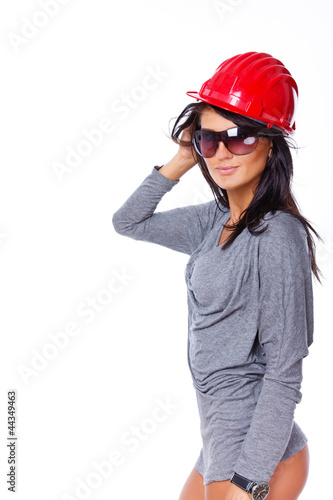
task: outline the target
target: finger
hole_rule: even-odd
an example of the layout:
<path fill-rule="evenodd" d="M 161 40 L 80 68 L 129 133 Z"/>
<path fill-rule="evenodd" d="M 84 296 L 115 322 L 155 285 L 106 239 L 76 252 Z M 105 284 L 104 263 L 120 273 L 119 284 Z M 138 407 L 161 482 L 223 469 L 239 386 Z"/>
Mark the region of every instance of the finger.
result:
<path fill-rule="evenodd" d="M 191 135 L 189 131 L 189 128 L 185 128 L 187 129 L 184 129 L 181 135 L 181 140 L 187 141 L 191 141 Z"/>

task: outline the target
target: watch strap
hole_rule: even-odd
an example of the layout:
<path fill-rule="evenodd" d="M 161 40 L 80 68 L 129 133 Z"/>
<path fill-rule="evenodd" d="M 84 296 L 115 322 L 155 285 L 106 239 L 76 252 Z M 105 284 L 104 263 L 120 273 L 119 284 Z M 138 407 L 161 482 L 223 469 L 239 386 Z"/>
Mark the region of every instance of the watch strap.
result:
<path fill-rule="evenodd" d="M 239 487 L 248 493 L 251 493 L 253 487 L 256 483 L 256 481 L 253 481 L 246 478 L 235 472 L 234 473 L 230 480 L 231 482 Z"/>

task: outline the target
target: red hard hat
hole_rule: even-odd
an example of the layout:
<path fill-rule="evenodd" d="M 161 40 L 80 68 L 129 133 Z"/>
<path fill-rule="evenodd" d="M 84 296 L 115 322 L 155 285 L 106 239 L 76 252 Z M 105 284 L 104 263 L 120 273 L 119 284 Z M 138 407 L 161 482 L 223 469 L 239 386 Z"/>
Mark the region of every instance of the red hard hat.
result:
<path fill-rule="evenodd" d="M 295 129 L 295 116 L 298 94 L 298 87 L 290 73 L 280 61 L 265 53 L 249 52 L 232 57 L 225 61 L 217 68 L 212 77 L 203 84 L 199 92 L 187 92 L 187 95 L 216 106 L 266 123 L 269 129 L 273 124 L 291 134 Z"/>

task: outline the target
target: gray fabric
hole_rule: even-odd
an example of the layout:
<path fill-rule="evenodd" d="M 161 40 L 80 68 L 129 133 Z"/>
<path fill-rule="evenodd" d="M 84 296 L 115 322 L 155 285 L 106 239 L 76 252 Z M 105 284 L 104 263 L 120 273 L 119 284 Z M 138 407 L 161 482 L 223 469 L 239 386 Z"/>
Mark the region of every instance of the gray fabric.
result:
<path fill-rule="evenodd" d="M 295 405 L 301 400 L 302 362 L 313 339 L 313 304 L 311 268 L 305 229 L 296 217 L 281 211 L 265 215 L 267 230 L 257 237 L 245 229 L 227 250 L 223 250 L 218 245 L 223 226 L 229 218 L 230 212 L 225 208 L 219 209 L 214 201 L 157 213 L 156 208 L 163 195 L 179 183 L 163 176 L 155 167 L 142 183 L 113 216 L 113 226 L 118 233 L 135 239 L 156 243 L 190 255 L 185 272 L 188 294 L 188 362 L 196 392 L 201 425 L 202 449 L 194 466 L 204 476 L 204 483 L 229 479 L 234 471 L 250 479 L 268 481 L 278 463 L 294 454 L 306 445 L 307 438 L 294 420 Z"/>

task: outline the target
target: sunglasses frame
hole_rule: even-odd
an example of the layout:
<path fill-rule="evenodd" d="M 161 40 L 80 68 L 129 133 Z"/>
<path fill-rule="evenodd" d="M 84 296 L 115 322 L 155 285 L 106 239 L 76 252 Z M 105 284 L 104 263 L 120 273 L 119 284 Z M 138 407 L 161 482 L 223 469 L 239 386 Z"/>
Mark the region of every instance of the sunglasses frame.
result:
<path fill-rule="evenodd" d="M 253 132 L 250 127 L 241 126 L 239 127 L 235 127 L 219 132 L 208 129 L 199 129 L 194 132 L 192 142 L 196 151 L 201 157 L 206 158 L 210 158 L 214 156 L 219 146 L 219 143 L 222 142 L 228 151 L 232 154 L 238 156 L 243 156 L 252 153 L 257 147 L 259 143 L 259 137 L 266 137 L 265 134 L 258 132 Z M 237 130 L 243 130 L 249 132 L 249 136 L 252 135 L 256 138 L 256 142 L 255 146 L 251 151 L 244 153 L 235 153 L 228 148 L 227 144 L 227 140 L 236 136 L 230 136 L 229 133 L 230 131 L 234 131 Z M 218 136 L 219 140 L 217 141 L 215 150 L 213 154 L 209 156 L 205 156 L 200 152 L 198 147 L 196 143 L 196 134 L 202 131 L 206 131 Z"/>

